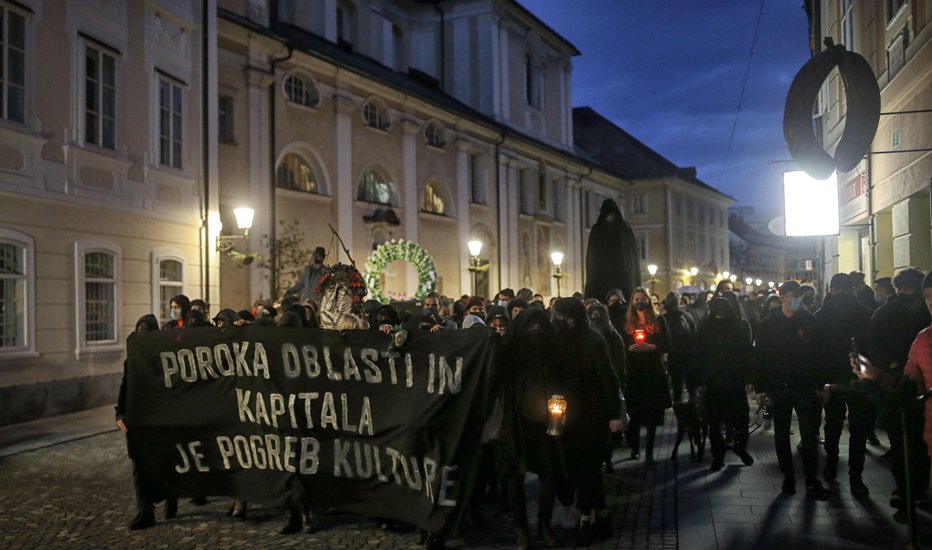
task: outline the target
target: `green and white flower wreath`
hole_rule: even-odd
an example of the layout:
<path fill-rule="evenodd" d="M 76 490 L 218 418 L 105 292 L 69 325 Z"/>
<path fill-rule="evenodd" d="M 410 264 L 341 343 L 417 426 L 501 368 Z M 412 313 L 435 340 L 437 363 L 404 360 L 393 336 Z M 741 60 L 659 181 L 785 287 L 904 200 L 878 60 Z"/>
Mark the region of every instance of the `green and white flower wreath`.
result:
<path fill-rule="evenodd" d="M 370 297 L 384 303 L 390 302 L 381 287 L 380 276 L 382 272 L 388 264 L 394 261 L 406 261 L 412 263 L 418 274 L 419 287 L 414 297 L 419 300 L 436 291 L 438 278 L 436 267 L 431 257 L 425 250 L 415 243 L 401 239 L 394 239 L 379 246 L 373 251 L 364 265 L 366 283 Z"/>

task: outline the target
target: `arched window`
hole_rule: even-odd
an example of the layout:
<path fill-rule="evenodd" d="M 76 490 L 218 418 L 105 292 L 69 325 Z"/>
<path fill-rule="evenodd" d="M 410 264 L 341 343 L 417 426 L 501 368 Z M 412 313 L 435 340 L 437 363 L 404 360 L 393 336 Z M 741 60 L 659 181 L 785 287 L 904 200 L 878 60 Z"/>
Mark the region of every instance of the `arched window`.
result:
<path fill-rule="evenodd" d="M 360 181 L 356 200 L 372 203 L 387 205 L 396 205 L 398 201 L 395 185 L 391 180 L 380 171 L 372 169 L 368 169 L 363 172 Z"/>
<path fill-rule="evenodd" d="M 432 180 L 426 185 L 421 204 L 421 211 L 438 215 L 446 215 L 447 205 L 445 199 L 445 195 L 442 183 L 436 180 Z"/>
<path fill-rule="evenodd" d="M 316 86 L 311 79 L 297 73 L 290 73 L 284 80 L 283 85 L 286 97 L 289 102 L 306 107 L 316 107 L 320 101 L 320 95 Z"/>
<path fill-rule="evenodd" d="M 379 101 L 375 99 L 369 99 L 363 106 L 363 118 L 364 122 L 367 126 L 381 130 L 386 131 L 390 128 L 390 117 L 387 108 Z"/>
<path fill-rule="evenodd" d="M 77 351 L 78 356 L 85 352 L 96 351 L 114 351 L 122 349 L 118 333 L 120 322 L 121 300 L 121 249 L 116 245 L 106 241 L 95 241 L 89 240 L 75 242 L 76 305 Z"/>
<path fill-rule="evenodd" d="M 312 193 L 320 193 L 318 179 L 311 166 L 303 157 L 296 153 L 288 153 L 281 161 L 276 172 L 277 176 L 277 186 L 281 188 L 302 191 Z"/>
<path fill-rule="evenodd" d="M 444 128 L 440 123 L 432 121 L 427 124 L 424 131 L 426 142 L 430 146 L 442 149 L 446 148 L 447 144 L 446 132 Z"/>

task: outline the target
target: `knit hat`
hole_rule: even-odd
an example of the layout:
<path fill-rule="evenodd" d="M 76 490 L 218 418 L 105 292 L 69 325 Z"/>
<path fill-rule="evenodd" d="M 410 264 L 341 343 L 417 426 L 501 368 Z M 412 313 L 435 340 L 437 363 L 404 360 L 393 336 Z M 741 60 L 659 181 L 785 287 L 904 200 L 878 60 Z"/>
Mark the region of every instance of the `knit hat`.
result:
<path fill-rule="evenodd" d="M 852 278 L 849 274 L 843 273 L 837 273 L 831 277 L 829 288 L 832 289 L 837 289 L 848 290 L 853 289 L 853 283 Z"/>
<path fill-rule="evenodd" d="M 464 309 L 468 312 L 470 308 L 476 306 L 480 306 L 485 308 L 486 304 L 485 299 L 479 296 L 471 296 L 467 301 Z"/>

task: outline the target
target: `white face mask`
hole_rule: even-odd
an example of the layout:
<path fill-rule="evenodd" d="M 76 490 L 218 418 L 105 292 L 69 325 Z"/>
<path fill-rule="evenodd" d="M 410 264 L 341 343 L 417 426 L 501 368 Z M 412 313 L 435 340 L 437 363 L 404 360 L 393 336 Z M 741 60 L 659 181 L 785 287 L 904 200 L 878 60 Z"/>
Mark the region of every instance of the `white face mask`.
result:
<path fill-rule="evenodd" d="M 172 308 L 170 314 L 172 320 L 177 320 L 181 318 L 181 310 L 179 309 Z"/>

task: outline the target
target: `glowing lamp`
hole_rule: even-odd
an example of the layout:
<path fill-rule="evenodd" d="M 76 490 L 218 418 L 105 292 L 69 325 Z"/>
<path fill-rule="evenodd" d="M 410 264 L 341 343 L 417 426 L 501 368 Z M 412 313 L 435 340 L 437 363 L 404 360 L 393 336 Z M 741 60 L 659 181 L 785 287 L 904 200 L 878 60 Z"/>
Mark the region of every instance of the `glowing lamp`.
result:
<path fill-rule="evenodd" d="M 548 401 L 549 420 L 547 434 L 551 436 L 562 436 L 564 431 L 567 403 L 563 396 L 555 393 Z"/>
<path fill-rule="evenodd" d="M 647 337 L 645 330 L 641 329 L 636 329 L 634 333 L 634 340 L 636 344 L 642 344 L 646 343 Z"/>

